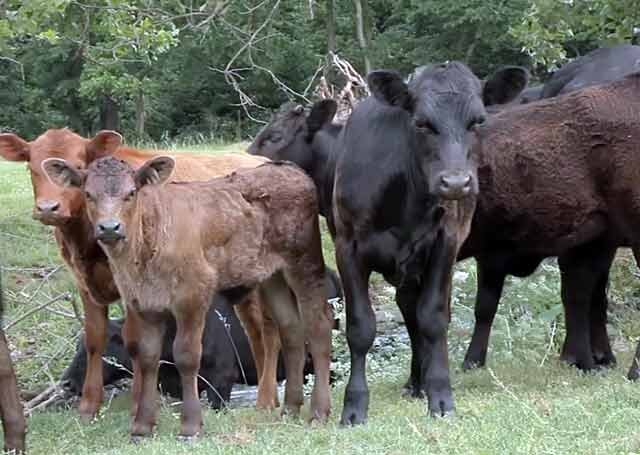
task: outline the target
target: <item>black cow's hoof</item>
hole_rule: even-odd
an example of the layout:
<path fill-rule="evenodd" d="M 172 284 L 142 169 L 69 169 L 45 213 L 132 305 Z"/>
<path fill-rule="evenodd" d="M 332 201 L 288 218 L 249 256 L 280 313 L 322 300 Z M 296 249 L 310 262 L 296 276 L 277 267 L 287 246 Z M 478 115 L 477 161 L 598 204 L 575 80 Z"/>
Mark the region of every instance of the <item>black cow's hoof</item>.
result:
<path fill-rule="evenodd" d="M 563 353 L 560 358 L 562 361 L 583 371 L 589 371 L 596 370 L 597 366 L 594 360 L 593 356 L 578 355 L 571 353 Z"/>
<path fill-rule="evenodd" d="M 360 425 L 366 423 L 367 419 L 369 396 L 368 390 L 365 392 L 350 392 L 345 393 L 345 402 L 340 423 L 344 426 Z"/>
<path fill-rule="evenodd" d="M 417 384 L 410 378 L 409 379 L 402 389 L 402 396 L 408 398 L 425 398 L 426 394 L 423 388 L 422 388 Z"/>
<path fill-rule="evenodd" d="M 631 368 L 628 373 L 627 378 L 632 381 L 636 381 L 637 380 L 640 378 L 640 369 L 639 369 L 635 367 L 631 367 Z"/>
<path fill-rule="evenodd" d="M 476 361 L 469 359 L 465 359 L 462 364 L 462 370 L 465 371 L 469 371 L 484 367 L 484 363 L 482 362 Z"/>
<path fill-rule="evenodd" d="M 596 365 L 607 368 L 612 368 L 616 366 L 617 360 L 614 354 L 610 352 L 594 352 L 594 361 Z"/>
<path fill-rule="evenodd" d="M 453 414 L 455 409 L 453 396 L 450 390 L 443 390 L 436 392 L 432 392 L 429 396 L 428 403 L 430 417 L 445 417 Z"/>

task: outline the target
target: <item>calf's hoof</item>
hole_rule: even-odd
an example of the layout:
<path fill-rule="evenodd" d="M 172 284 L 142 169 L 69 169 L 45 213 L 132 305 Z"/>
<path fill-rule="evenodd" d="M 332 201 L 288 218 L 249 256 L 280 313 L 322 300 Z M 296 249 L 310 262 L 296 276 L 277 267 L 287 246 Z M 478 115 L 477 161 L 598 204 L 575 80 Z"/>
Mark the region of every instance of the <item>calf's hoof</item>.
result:
<path fill-rule="evenodd" d="M 99 404 L 98 406 L 84 402 L 81 402 L 78 408 L 79 417 L 80 421 L 87 424 L 92 422 L 95 418 L 98 412 Z"/>
<path fill-rule="evenodd" d="M 177 440 L 183 443 L 193 443 L 197 442 L 200 438 L 201 436 L 201 432 L 197 432 L 196 434 L 188 435 L 182 434 L 182 433 L 177 436 Z"/>
<path fill-rule="evenodd" d="M 295 418 L 299 417 L 300 413 L 301 405 L 289 405 L 285 404 L 282 408 L 280 413 L 281 417 L 286 418 Z"/>
<path fill-rule="evenodd" d="M 640 377 L 640 368 L 632 366 L 629 371 L 627 377 L 629 380 L 634 381 L 638 380 Z"/>
<path fill-rule="evenodd" d="M 366 423 L 368 417 L 369 391 L 361 392 L 353 392 L 345 394 L 345 401 L 340 423 L 344 426 L 360 425 Z"/>
<path fill-rule="evenodd" d="M 442 391 L 431 392 L 428 396 L 428 403 L 429 415 L 432 417 L 445 417 L 453 414 L 455 409 L 453 397 L 450 390 L 440 390 Z"/>
<path fill-rule="evenodd" d="M 468 371 L 484 367 L 486 362 L 484 358 L 480 358 L 476 356 L 471 355 L 467 355 L 464 360 L 462 364 L 462 371 Z"/>
<path fill-rule="evenodd" d="M 426 395 L 423 387 L 422 387 L 411 378 L 410 377 L 405 384 L 402 389 L 401 396 L 408 398 L 424 398 Z"/>

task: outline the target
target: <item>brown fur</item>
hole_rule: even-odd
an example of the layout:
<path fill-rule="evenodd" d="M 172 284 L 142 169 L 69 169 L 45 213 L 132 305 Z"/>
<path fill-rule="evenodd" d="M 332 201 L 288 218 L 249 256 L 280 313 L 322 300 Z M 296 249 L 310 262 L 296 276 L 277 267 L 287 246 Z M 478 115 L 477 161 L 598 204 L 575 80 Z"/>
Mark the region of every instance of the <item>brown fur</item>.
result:
<path fill-rule="evenodd" d="M 130 170 L 120 170 L 120 178 L 95 174 L 97 168 L 107 164 L 100 160 L 90 167 L 83 189 L 96 195 L 98 201 L 88 206 L 88 214 L 95 226 L 105 219 L 118 219 L 124 227 L 125 238 L 114 243 L 108 242 L 102 244 L 109 258 L 116 281 L 128 308 L 140 315 L 144 334 L 130 350 L 137 353 L 142 381 L 138 411 L 132 427 L 132 435 L 149 435 L 155 424 L 155 409 L 159 340 L 164 330 L 161 314 L 169 312 L 176 318 L 177 328 L 174 356 L 183 381 L 183 413 L 181 435 L 190 437 L 199 433 L 202 423 L 195 376 L 200 363 L 202 323 L 212 297 L 218 292 L 261 285 L 265 304 L 279 327 L 287 370 L 287 387 L 285 395 L 285 410 L 297 414 L 302 403 L 302 373 L 306 340 L 313 358 L 316 378 L 312 401 L 313 418 L 325 419 L 329 413 L 329 373 L 332 321 L 326 311 L 324 281 L 324 263 L 321 249 L 315 186 L 302 170 L 292 165 L 269 163 L 206 182 L 179 183 L 162 186 L 147 184 L 138 191 L 134 201 L 125 198 L 135 179 Z M 112 174 L 118 172 L 119 163 L 109 157 Z"/>
<path fill-rule="evenodd" d="M 588 332 L 589 322 L 588 313 L 594 285 L 589 278 L 596 272 L 588 267 L 608 267 L 607 262 L 585 262 L 592 256 L 623 246 L 639 247 L 640 243 L 640 191 L 638 184 L 640 177 L 640 73 L 612 83 L 592 87 L 560 97 L 518 107 L 494 116 L 483 137 L 479 170 L 480 194 L 471 232 L 460 253 L 459 259 L 474 256 L 478 261 L 479 273 L 495 262 L 498 272 L 526 275 L 532 271 L 528 258 L 534 267 L 543 257 L 558 256 L 563 275 L 563 300 L 567 314 L 567 338 L 563 351 L 586 350 L 578 365 L 593 365 Z M 474 341 L 486 351 L 488 330 L 475 331 L 484 334 Z M 483 316 L 490 328 L 492 315 Z M 605 338 L 597 343 L 609 346 Z M 594 336 L 606 338 L 606 332 Z"/>
<path fill-rule="evenodd" d="M 25 444 L 26 424 L 23 412 L 23 408 L 17 386 L 16 378 L 11 359 L 7 341 L 4 332 L 0 326 L 0 415 L 2 419 L 4 438 L 4 451 L 14 451 L 11 453 L 23 453 L 25 449 Z M 0 323 L 1 319 L 3 306 L 3 299 L 1 281 L 0 277 Z"/>
<path fill-rule="evenodd" d="M 102 355 L 106 346 L 107 324 L 107 306 L 120 298 L 107 259 L 94 237 L 93 228 L 86 215 L 84 197 L 81 191 L 73 187 L 62 188 L 52 183 L 42 169 L 42 162 L 51 157 L 64 159 L 78 169 L 85 169 L 99 155 L 111 153 L 128 162 L 136 168 L 160 153 L 121 146 L 110 141 L 113 137 L 99 134 L 94 139 L 86 139 L 67 129 L 51 129 L 31 142 L 27 142 L 12 134 L 0 134 L 0 156 L 13 161 L 26 161 L 31 175 L 35 201 L 34 216 L 44 223 L 55 226 L 55 236 L 63 258 L 73 273 L 84 306 L 87 355 L 87 370 L 79 410 L 82 418 L 89 419 L 96 415 L 102 400 Z M 225 175 L 241 167 L 254 167 L 267 160 L 242 154 L 224 154 L 212 156 L 200 156 L 176 153 L 176 169 L 173 177 L 174 181 L 205 180 L 214 177 Z M 60 207 L 56 214 L 43 218 L 36 208 L 41 201 L 57 201 Z M 251 347 L 259 353 L 265 350 L 257 345 L 275 346 L 277 341 L 270 339 L 250 339 Z M 262 401 L 273 401 L 276 393 L 274 388 Z M 132 335 L 137 331 L 130 321 L 124 325 Z M 246 330 L 256 334 L 262 333 L 262 329 L 254 327 Z M 255 304 L 256 296 L 252 295 L 248 301 L 248 305 Z M 250 323 L 240 319 L 246 327 Z"/>

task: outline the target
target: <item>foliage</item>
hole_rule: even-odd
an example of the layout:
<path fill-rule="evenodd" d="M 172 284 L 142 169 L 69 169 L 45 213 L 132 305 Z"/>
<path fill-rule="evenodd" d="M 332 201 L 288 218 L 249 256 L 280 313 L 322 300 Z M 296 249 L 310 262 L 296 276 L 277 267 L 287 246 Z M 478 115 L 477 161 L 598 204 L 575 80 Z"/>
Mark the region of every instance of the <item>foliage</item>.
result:
<path fill-rule="evenodd" d="M 530 55 L 534 62 L 548 69 L 557 67 L 570 57 L 578 56 L 598 46 L 631 42 L 636 28 L 640 25 L 640 11 L 636 0 L 533 0 L 530 5 L 521 23 L 515 25 L 511 30 L 512 37 L 522 43 L 525 51 Z"/>
<path fill-rule="evenodd" d="M 49 127 L 67 125 L 86 135 L 114 122 L 130 140 L 157 140 L 201 134 L 238 139 L 252 135 L 271 111 L 290 98 L 307 102 L 328 47 L 327 0 L 304 2 L 293 0 L 193 0 L 187 3 L 170 0 L 5 0 L 0 6 L 0 128 L 13 130 L 30 139 Z M 363 74 L 365 51 L 374 67 L 394 68 L 406 74 L 424 63 L 456 59 L 466 61 L 482 78 L 504 64 L 528 64 L 531 60 L 544 71 L 570 57 L 605 43 L 629 41 L 632 28 L 640 23 L 639 12 L 632 0 L 512 0 L 432 0 L 371 0 L 363 2 L 365 34 L 368 44 L 364 51 L 356 36 L 354 0 L 334 0 L 336 50 Z"/>

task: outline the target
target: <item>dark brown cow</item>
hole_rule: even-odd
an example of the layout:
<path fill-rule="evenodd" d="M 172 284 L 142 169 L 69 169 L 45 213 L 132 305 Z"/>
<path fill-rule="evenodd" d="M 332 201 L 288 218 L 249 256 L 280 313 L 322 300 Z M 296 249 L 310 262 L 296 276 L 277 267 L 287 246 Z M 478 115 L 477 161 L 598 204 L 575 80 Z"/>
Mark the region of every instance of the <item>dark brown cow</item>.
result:
<path fill-rule="evenodd" d="M 85 214 L 85 200 L 82 192 L 75 188 L 62 188 L 50 182 L 41 168 L 42 161 L 52 157 L 64 159 L 78 169 L 84 169 L 95 159 L 105 154 L 113 154 L 137 168 L 157 153 L 121 146 L 122 137 L 113 131 L 102 131 L 91 139 L 84 138 L 67 129 L 54 129 L 46 132 L 33 141 L 28 142 L 13 134 L 0 134 L 0 155 L 8 160 L 26 162 L 30 173 L 35 200 L 33 217 L 45 224 L 55 226 L 55 235 L 63 258 L 73 273 L 84 306 L 87 355 L 87 368 L 79 411 L 83 418 L 89 420 L 97 413 L 103 397 L 102 359 L 107 339 L 107 306 L 120 298 L 106 257 L 96 241 L 93 230 Z M 180 181 L 203 180 L 227 174 L 241 167 L 254 167 L 264 162 L 262 158 L 238 154 L 228 154 L 212 156 L 199 156 L 181 154 L 176 157 L 177 166 L 173 178 Z M 276 407 L 276 395 L 275 366 L 270 370 L 263 370 L 264 356 L 260 331 L 251 325 L 251 311 L 245 311 L 243 305 L 235 308 L 248 314 L 239 314 L 254 348 L 258 370 L 270 379 L 264 383 L 258 397 L 258 407 Z M 264 346 L 273 346 L 273 340 L 264 341 Z M 128 327 L 131 334 L 135 332 L 135 327 Z M 132 324 L 136 320 L 129 318 L 127 324 Z M 267 365 L 273 365 L 275 361 L 271 359 Z M 264 336 L 274 336 L 270 331 Z"/>
<path fill-rule="evenodd" d="M 591 307 L 592 301 L 607 302 L 603 294 L 610 263 L 617 247 L 630 245 L 637 253 L 640 242 L 640 190 L 638 186 L 640 139 L 640 74 L 634 74 L 614 83 L 592 87 L 560 97 L 518 107 L 493 117 L 483 137 L 478 174 L 481 188 L 471 232 L 460 253 L 460 258 L 475 256 L 478 264 L 478 278 L 486 285 L 479 290 L 473 346 L 467 355 L 467 361 L 484 362 L 489 333 L 505 273 L 529 275 L 543 257 L 558 256 L 562 276 L 562 295 L 567 317 L 567 339 L 562 353 L 576 357 L 567 359 L 585 367 L 593 366 L 595 350 L 608 348 L 606 328 L 606 306 Z M 593 276 L 604 277 L 604 284 L 600 279 L 594 280 Z"/>
<path fill-rule="evenodd" d="M 254 169 L 235 172 L 227 177 L 199 183 L 162 184 L 169 180 L 176 162 L 170 157 L 157 157 L 147 162 L 137 172 L 123 160 L 109 157 L 94 161 L 84 173 L 62 159 L 49 159 L 42 164 L 50 178 L 62 186 L 82 187 L 87 199 L 87 214 L 95 229 L 95 234 L 108 257 L 115 279 L 128 308 L 138 314 L 143 336 L 133 341 L 127 339 L 128 351 L 137 359 L 142 387 L 138 409 L 131 428 L 133 437 L 150 435 L 155 424 L 157 389 L 157 371 L 167 311 L 175 318 L 177 330 L 173 349 L 175 362 L 182 378 L 183 402 L 181 437 L 198 436 L 202 426 L 202 414 L 197 392 L 197 374 L 200 363 L 205 316 L 212 298 L 217 295 L 235 303 L 259 284 L 263 296 L 262 301 L 278 325 L 283 347 L 287 378 L 283 412 L 298 414 L 303 401 L 303 372 L 306 341 L 312 356 L 316 375 L 311 403 L 313 418 L 325 420 L 330 412 L 329 376 L 332 320 L 326 306 L 325 271 L 320 238 L 317 200 L 313 183 L 302 170 L 291 164 L 267 163 Z"/>
<path fill-rule="evenodd" d="M 23 408 L 18 391 L 16 377 L 13 368 L 7 341 L 4 332 L 0 325 L 0 414 L 2 418 L 3 431 L 4 435 L 4 450 L 18 453 L 22 453 L 25 449 L 25 444 L 26 424 L 23 412 Z M 0 323 L 1 323 L 4 306 L 3 305 L 3 295 L 0 275 Z"/>

